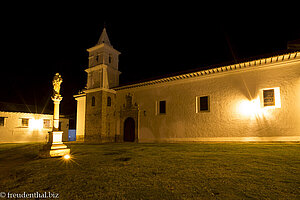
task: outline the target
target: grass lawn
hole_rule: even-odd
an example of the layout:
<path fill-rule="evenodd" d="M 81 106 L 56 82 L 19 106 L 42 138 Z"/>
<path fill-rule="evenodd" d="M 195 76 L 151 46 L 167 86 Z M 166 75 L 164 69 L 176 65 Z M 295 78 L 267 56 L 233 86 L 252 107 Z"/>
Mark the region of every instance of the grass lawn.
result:
<path fill-rule="evenodd" d="M 300 199 L 300 143 L 215 143 L 181 144 L 111 144 L 91 145 L 71 143 L 67 144 L 71 149 L 72 160 L 65 162 L 60 158 L 42 159 L 38 158 L 38 152 L 43 144 L 37 143 L 29 144 L 0 144 L 0 192 L 22 193 L 45 192 L 59 193 L 59 199 L 189 199 Z"/>

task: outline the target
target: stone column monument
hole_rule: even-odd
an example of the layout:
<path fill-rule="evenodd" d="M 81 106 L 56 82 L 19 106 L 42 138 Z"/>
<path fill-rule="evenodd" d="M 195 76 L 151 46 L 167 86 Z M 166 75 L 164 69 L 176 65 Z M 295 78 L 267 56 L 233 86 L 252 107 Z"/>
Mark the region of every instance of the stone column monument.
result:
<path fill-rule="evenodd" d="M 61 74 L 57 73 L 56 73 L 54 77 L 52 82 L 53 84 L 53 94 L 52 99 L 54 104 L 53 123 L 53 131 L 49 133 L 49 138 L 48 142 L 44 147 L 40 154 L 42 158 L 43 157 L 57 157 L 64 156 L 70 153 L 70 149 L 62 142 L 62 135 L 63 131 L 59 130 L 59 109 L 60 101 L 62 100 L 62 96 L 60 94 L 60 86 L 62 82 Z"/>

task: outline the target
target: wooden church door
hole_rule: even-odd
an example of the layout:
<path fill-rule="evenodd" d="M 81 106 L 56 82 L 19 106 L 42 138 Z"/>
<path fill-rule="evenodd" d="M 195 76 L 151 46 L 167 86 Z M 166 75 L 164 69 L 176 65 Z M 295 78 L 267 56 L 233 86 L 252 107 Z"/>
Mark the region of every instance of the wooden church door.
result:
<path fill-rule="evenodd" d="M 129 117 L 125 120 L 124 125 L 124 141 L 127 142 L 134 142 L 135 140 L 135 122 L 133 118 Z"/>

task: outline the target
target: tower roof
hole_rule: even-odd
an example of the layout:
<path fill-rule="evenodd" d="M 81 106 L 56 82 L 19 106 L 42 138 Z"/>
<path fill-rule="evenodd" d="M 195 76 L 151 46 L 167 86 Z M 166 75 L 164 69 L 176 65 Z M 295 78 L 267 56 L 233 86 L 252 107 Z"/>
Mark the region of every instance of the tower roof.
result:
<path fill-rule="evenodd" d="M 100 37 L 98 41 L 97 45 L 104 43 L 110 46 L 111 46 L 108 36 L 106 30 L 105 26 Z"/>

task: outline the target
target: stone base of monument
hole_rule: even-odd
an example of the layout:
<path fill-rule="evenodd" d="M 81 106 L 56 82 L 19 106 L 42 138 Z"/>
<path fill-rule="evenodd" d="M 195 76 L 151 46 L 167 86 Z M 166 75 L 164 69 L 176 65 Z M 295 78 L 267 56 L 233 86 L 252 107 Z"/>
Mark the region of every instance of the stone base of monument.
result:
<path fill-rule="evenodd" d="M 63 149 L 53 149 L 49 150 L 45 149 L 44 151 L 44 149 L 39 152 L 39 156 L 42 158 L 60 157 L 62 157 L 66 155 L 70 154 L 70 150 L 69 148 L 65 148 Z"/>
<path fill-rule="evenodd" d="M 44 145 L 42 150 L 40 151 L 39 155 L 41 158 L 60 157 L 70 154 L 70 150 L 62 141 L 62 135 L 63 131 L 52 131 L 54 132 L 49 132 L 49 142 L 45 145 Z"/>

